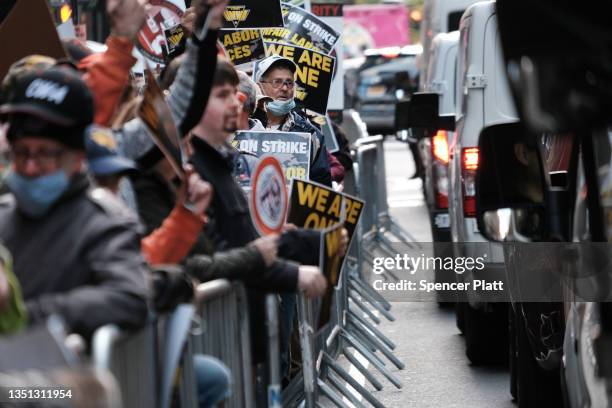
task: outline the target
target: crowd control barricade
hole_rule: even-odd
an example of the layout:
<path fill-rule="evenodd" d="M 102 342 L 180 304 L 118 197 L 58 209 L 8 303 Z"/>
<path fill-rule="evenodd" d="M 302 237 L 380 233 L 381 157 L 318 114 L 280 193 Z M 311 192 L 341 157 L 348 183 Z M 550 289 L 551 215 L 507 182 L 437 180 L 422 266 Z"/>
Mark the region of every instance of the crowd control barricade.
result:
<path fill-rule="evenodd" d="M 382 390 L 386 381 L 398 388 L 403 386 L 391 368 L 403 369 L 404 365 L 393 353 L 396 345 L 375 326 L 381 322 L 380 315 L 393 322 L 390 305 L 368 282 L 362 271 L 364 262 L 370 262 L 376 251 L 391 255 L 390 243 L 383 233 L 388 232 L 399 238 L 400 232 L 390 230 L 390 225 L 385 184 L 383 140 L 382 136 L 368 137 L 365 128 L 360 127 L 357 113 L 345 111 L 343 125 L 355 149 L 354 182 L 352 193 L 365 200 L 365 206 L 352 243 L 341 271 L 339 282 L 334 291 L 333 306 L 329 324 L 317 332 L 316 312 L 318 303 L 298 295 L 298 322 L 302 359 L 302 370 L 283 391 L 283 407 L 321 407 L 321 401 L 331 402 L 334 406 L 343 408 L 348 406 L 385 408 L 383 404 L 362 385 L 350 375 L 347 363 L 352 364 L 376 390 Z M 382 381 L 371 373 L 372 369 L 363 363 L 364 359 L 387 380 Z"/>
<path fill-rule="evenodd" d="M 159 407 L 159 370 L 156 338 L 156 323 L 155 319 L 149 319 L 145 327 L 137 332 L 128 332 L 122 331 L 115 325 L 106 325 L 99 328 L 95 331 L 92 340 L 92 363 L 95 368 L 108 370 L 115 378 L 120 389 L 122 403 L 124 407 L 146 408 Z"/>
<path fill-rule="evenodd" d="M 199 326 L 192 334 L 190 341 L 191 352 L 209 355 L 217 358 L 227 365 L 232 374 L 232 394 L 225 406 L 240 408 L 250 408 L 255 406 L 255 397 L 253 385 L 254 380 L 252 366 L 247 299 L 244 287 L 241 283 L 231 282 L 224 279 L 220 279 L 200 284 L 197 288 L 197 315 L 199 322 Z"/>

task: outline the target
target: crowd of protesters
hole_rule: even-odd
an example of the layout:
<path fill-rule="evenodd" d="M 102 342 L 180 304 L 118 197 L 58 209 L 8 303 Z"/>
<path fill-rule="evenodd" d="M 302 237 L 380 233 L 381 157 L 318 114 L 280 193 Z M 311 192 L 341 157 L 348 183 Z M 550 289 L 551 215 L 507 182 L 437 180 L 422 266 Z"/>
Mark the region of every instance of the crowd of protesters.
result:
<path fill-rule="evenodd" d="M 185 31 L 189 37 L 184 52 L 170 61 L 158 79 L 189 159 L 179 173 L 155 144 L 144 121 L 136 115 L 138 88 L 129 72 L 136 61 L 132 55 L 135 38 L 146 20 L 147 4 L 140 0 L 107 0 L 107 11 L 112 30 L 103 53 L 95 53 L 77 41 L 65 42 L 69 58 L 60 61 L 43 55 L 32 55 L 15 62 L 3 80 L 0 93 L 0 136 L 8 151 L 0 200 L 0 335 L 11 335 L 43 322 L 52 315 L 60 315 L 69 333 L 79 334 L 87 343 L 97 328 L 112 323 L 127 331 L 141 328 L 151 313 L 165 313 L 181 303 L 192 301 L 196 284 L 219 278 L 242 281 L 247 289 L 253 363 L 262 366 L 266 358 L 265 294 L 274 293 L 281 295 L 281 357 L 284 375 L 288 373 L 290 339 L 297 290 L 314 299 L 325 293 L 327 282 L 318 267 L 320 232 L 287 226 L 284 233 L 260 237 L 252 224 L 247 197 L 236 180 L 249 178 L 258 159 L 254 154 L 236 150 L 229 142 L 233 133 L 241 129 L 305 132 L 311 135 L 312 154 L 309 179 L 326 185 L 341 184 L 346 171 L 352 166 L 342 139 L 340 152 L 329 154 L 322 132 L 294 102 L 296 65 L 290 60 L 273 54 L 259 63 L 255 73 L 238 72 L 216 44 L 227 0 L 204 0 L 188 9 L 182 18 Z M 196 354 L 194 365 L 200 407 L 215 406 L 231 393 L 230 373 L 221 361 Z M 182 274 L 166 274 L 163 265 L 180 264 Z M 346 231 L 341 249 L 346 252 Z"/>

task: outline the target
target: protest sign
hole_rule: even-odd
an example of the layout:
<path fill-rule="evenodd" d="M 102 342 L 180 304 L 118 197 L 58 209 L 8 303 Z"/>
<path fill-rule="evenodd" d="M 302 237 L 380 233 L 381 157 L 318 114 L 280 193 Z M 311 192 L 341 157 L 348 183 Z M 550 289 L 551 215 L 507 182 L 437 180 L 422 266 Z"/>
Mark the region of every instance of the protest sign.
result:
<path fill-rule="evenodd" d="M 320 267 L 329 282 L 329 288 L 322 300 L 318 328 L 324 326 L 328 321 L 334 287 L 338 284 L 340 273 L 346 256 L 340 258 L 337 253 L 341 236 L 341 229 L 346 227 L 349 239 L 349 248 L 358 222 L 364 207 L 364 201 L 346 194 L 337 192 L 330 188 L 310 181 L 294 180 L 291 189 L 287 222 L 303 228 L 322 230 L 322 237 L 320 257 Z"/>
<path fill-rule="evenodd" d="M 265 235 L 282 232 L 287 211 L 287 193 L 285 183 L 284 173 L 280 163 L 274 156 L 265 156 L 260 160 L 255 169 L 252 184 L 252 190 L 249 199 L 250 212 L 253 224 L 261 235 Z"/>
<path fill-rule="evenodd" d="M 320 256 L 319 266 L 321 271 L 328 281 L 329 285 L 321 301 L 318 323 L 316 328 L 320 329 L 328 323 L 330 318 L 334 288 L 338 285 L 343 261 L 343 257 L 339 256 L 339 250 L 342 238 L 342 230 L 345 226 L 343 222 L 339 222 L 333 226 L 325 229 L 321 233 Z"/>
<path fill-rule="evenodd" d="M 165 61 L 169 61 L 178 55 L 184 52 L 186 44 L 186 38 L 184 30 L 182 24 L 178 24 L 174 26 L 166 29 L 164 29 L 165 45 L 163 49 L 163 54 Z"/>
<path fill-rule="evenodd" d="M 311 11 L 311 1 L 309 0 L 287 0 L 283 3 L 286 4 L 294 6 L 299 7 L 300 7 L 309 12 Z"/>
<path fill-rule="evenodd" d="M 182 151 L 181 142 L 178 130 L 172 117 L 170 109 L 155 78 L 150 70 L 145 70 L 146 86 L 138 112 L 138 115 L 146 125 L 155 143 L 169 162 L 176 174 L 182 179 L 184 176 L 184 170 L 185 158 Z"/>
<path fill-rule="evenodd" d="M 2 58 L 0 58 L 0 79 L 4 77 L 13 63 L 24 57 L 34 54 L 40 54 L 59 59 L 67 58 L 66 53 L 62 45 L 50 11 L 45 0 L 37 0 L 25 1 L 17 1 L 0 25 L 0 36 L 3 40 L 2 45 Z"/>
<path fill-rule="evenodd" d="M 336 137 L 335 133 L 333 129 L 329 115 L 325 115 L 325 116 L 314 114 L 310 120 L 321 127 L 321 131 L 323 134 L 326 147 L 329 152 L 332 153 L 339 151 L 339 144 Z"/>
<path fill-rule="evenodd" d="M 297 64 L 295 97 L 301 106 L 321 114 L 326 113 L 331 83 L 335 65 L 335 58 L 315 51 L 291 45 L 268 42 L 264 41 L 267 56 L 274 55 L 279 55 L 293 60 Z"/>
<path fill-rule="evenodd" d="M 185 8 L 185 4 L 184 0 L 149 0 L 150 7 L 148 11 L 146 22 L 141 30 L 137 35 L 136 48 L 142 55 L 154 64 L 165 65 L 164 52 L 166 45 L 166 38 L 164 31 L 180 24 Z"/>
<path fill-rule="evenodd" d="M 340 35 L 331 27 L 314 15 L 299 7 L 295 7 L 288 4 L 283 4 L 283 8 L 284 28 L 266 28 L 262 29 L 262 34 L 265 40 L 271 42 L 285 43 L 321 52 L 328 55 L 338 41 Z"/>
<path fill-rule="evenodd" d="M 290 184 L 291 180 L 296 178 L 305 180 L 309 178 L 311 147 L 311 136 L 307 133 L 287 132 L 265 131 L 238 131 L 231 143 L 235 147 L 239 150 L 254 154 L 258 157 L 265 155 L 272 155 L 278 159 L 284 171 L 287 184 Z"/>
<path fill-rule="evenodd" d="M 294 224 L 299 227 L 314 229 L 325 229 L 341 221 L 345 212 L 345 219 L 344 223 L 349 235 L 349 241 L 353 236 L 358 222 L 364 207 L 364 201 L 360 199 L 341 192 L 337 192 L 329 187 L 310 181 L 293 179 L 289 201 L 289 208 L 287 222 Z M 344 198 L 344 205 L 341 204 Z"/>
<path fill-rule="evenodd" d="M 233 64 L 237 66 L 265 58 L 265 50 L 262 38 L 259 30 L 251 29 L 246 30 L 222 30 L 220 40 L 228 56 Z"/>
<path fill-rule="evenodd" d="M 283 27 L 283 22 L 280 0 L 231 0 L 224 12 L 224 28 L 237 29 L 271 27 Z"/>
<path fill-rule="evenodd" d="M 335 72 L 331 86 L 327 110 L 344 110 L 344 81 L 343 68 L 344 50 L 343 41 L 337 41 L 330 55 L 336 57 L 336 65 Z M 330 3 L 328 4 L 317 4 L 312 6 L 312 13 L 318 17 L 329 26 L 333 28 L 336 32 L 340 33 L 344 32 L 343 4 L 338 4 Z"/>

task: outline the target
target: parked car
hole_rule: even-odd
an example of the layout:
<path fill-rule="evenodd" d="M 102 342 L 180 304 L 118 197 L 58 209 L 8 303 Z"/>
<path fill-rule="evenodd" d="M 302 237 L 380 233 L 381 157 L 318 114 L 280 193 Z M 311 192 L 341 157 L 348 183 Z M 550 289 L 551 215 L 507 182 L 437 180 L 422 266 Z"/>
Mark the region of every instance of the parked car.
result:
<path fill-rule="evenodd" d="M 453 248 L 455 257 L 485 257 L 485 269 L 473 270 L 473 276 L 456 275 L 460 280 L 475 279 L 499 280 L 505 277 L 503 250 L 501 244 L 490 242 L 480 232 L 476 219 L 475 176 L 482 158 L 478 145 L 481 129 L 492 124 L 513 122 L 518 120 L 501 55 L 494 0 L 470 5 L 461 18 L 457 70 L 458 74 L 457 89 L 456 131 L 450 144 L 449 213 Z M 477 297 L 475 292 L 468 292 L 467 302 L 457 302 L 458 325 L 463 329 L 466 343 L 466 355 L 472 363 L 477 364 L 506 361 L 507 355 L 507 323 L 508 313 L 507 304 L 483 301 Z"/>
<path fill-rule="evenodd" d="M 496 129 L 489 129 L 481 135 L 480 148 L 492 145 L 489 139 L 510 140 L 520 134 L 534 133 L 529 139 L 536 140 L 534 152 L 541 171 L 521 174 L 493 160 L 484 165 L 477 179 L 478 222 L 482 231 L 492 239 L 522 242 L 525 253 L 532 251 L 537 242 L 556 242 L 568 250 L 549 258 L 569 273 L 561 275 L 556 264 L 541 271 L 534 270 L 525 286 L 534 286 L 542 277 L 571 278 L 558 302 L 528 302 L 520 296 L 513 304 L 514 348 L 511 361 L 514 365 L 515 393 L 519 407 L 603 407 L 612 404 L 609 385 L 612 378 L 612 309 L 604 294 L 609 294 L 609 244 L 612 240 L 612 140 L 609 129 L 612 122 L 612 93 L 606 85 L 612 77 L 612 73 L 607 56 L 611 31 L 602 4 L 586 8 L 582 5 L 544 0 L 535 7 L 526 0 L 498 0 L 498 13 L 503 53 L 514 90 L 513 95 L 524 126 L 515 124 Z M 501 181 L 521 177 L 523 197 L 511 196 Z M 508 267 L 520 271 L 521 250 L 507 258 Z M 524 193 L 532 187 L 540 191 L 541 200 L 530 199 Z M 532 262 L 547 256 L 539 250 Z M 497 159 L 507 156 L 507 152 L 498 152 Z M 516 29 L 516 21 L 521 21 L 520 30 Z M 581 27 L 589 27 L 587 36 Z"/>
<path fill-rule="evenodd" d="M 432 240 L 434 244 L 434 256 L 444 258 L 452 255 L 452 246 L 437 243 L 447 243 L 451 241 L 450 230 L 449 205 L 449 167 L 450 153 L 449 146 L 454 137 L 454 131 L 450 129 L 441 129 L 433 127 L 424 133 L 430 137 L 425 137 L 418 141 L 419 153 L 423 166 L 423 190 L 431 222 Z M 456 108 L 456 70 L 459 30 L 449 33 L 440 33 L 434 39 L 429 52 L 430 56 L 427 77 L 429 82 L 425 84 L 425 92 L 438 96 L 438 115 L 454 117 Z M 447 282 L 455 280 L 452 272 L 437 269 L 435 278 L 437 282 Z M 440 299 L 441 304 L 453 304 Z"/>
<path fill-rule="evenodd" d="M 418 84 L 418 70 L 416 64 L 416 56 L 423 50 L 419 45 L 366 50 L 365 55 L 365 62 L 359 67 L 357 75 L 357 91 L 355 107 L 368 127 L 369 134 L 381 134 L 386 135 L 395 133 L 394 121 L 395 107 L 398 100 L 409 98 L 412 93 L 416 91 Z"/>

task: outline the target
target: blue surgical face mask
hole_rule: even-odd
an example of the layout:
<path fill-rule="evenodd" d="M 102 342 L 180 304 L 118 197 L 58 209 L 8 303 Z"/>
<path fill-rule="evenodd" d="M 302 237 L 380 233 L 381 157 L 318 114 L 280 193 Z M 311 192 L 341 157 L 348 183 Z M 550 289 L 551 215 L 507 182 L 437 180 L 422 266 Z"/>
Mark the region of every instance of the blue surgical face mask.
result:
<path fill-rule="evenodd" d="M 69 180 L 65 172 L 61 169 L 57 171 L 43 176 L 32 178 L 25 177 L 18 174 L 11 169 L 4 180 L 10 190 L 15 196 L 19 207 L 25 214 L 35 218 L 42 217 L 49 209 L 69 187 Z"/>
<path fill-rule="evenodd" d="M 295 102 L 293 98 L 286 100 L 274 100 L 267 103 L 267 109 L 273 116 L 280 117 L 287 115 L 287 114 L 296 107 Z"/>

